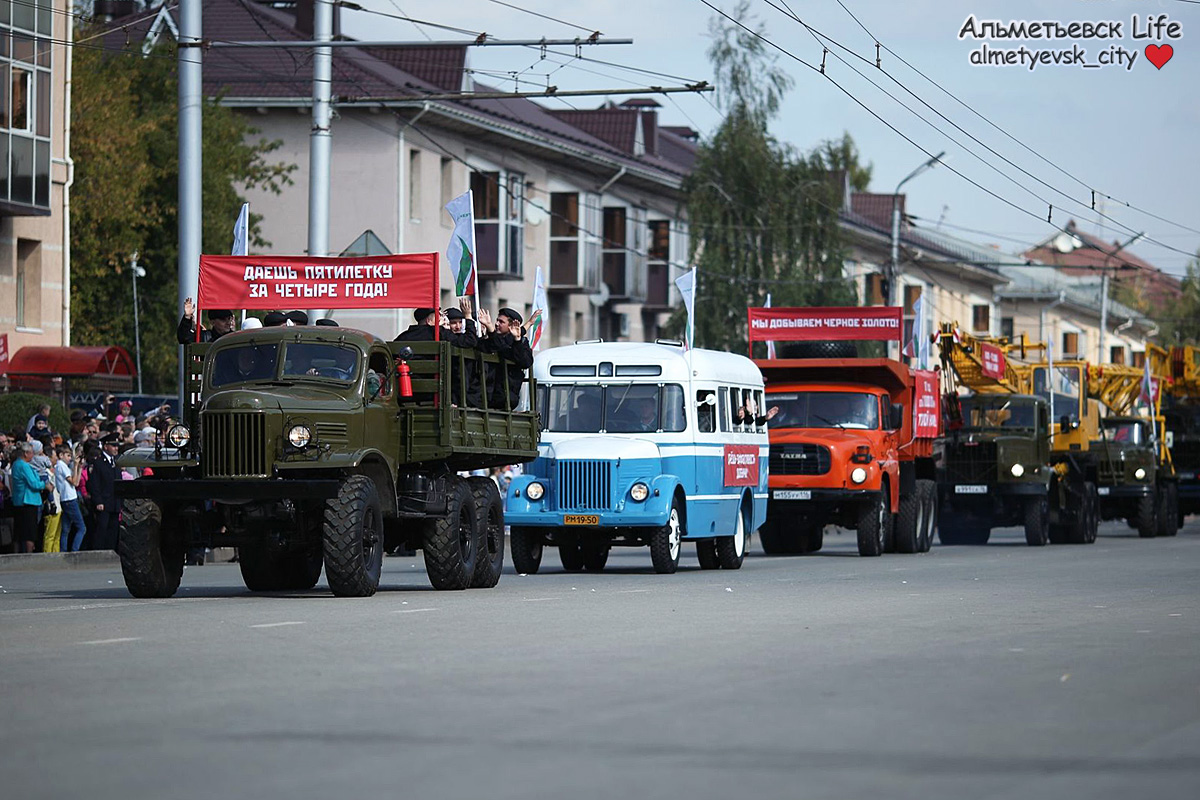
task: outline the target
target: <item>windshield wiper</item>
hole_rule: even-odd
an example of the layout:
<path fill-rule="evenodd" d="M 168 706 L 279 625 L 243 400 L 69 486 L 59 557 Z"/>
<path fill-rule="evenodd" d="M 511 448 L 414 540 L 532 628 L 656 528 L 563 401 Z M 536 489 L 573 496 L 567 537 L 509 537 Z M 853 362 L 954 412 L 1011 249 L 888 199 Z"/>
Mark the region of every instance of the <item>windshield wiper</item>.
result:
<path fill-rule="evenodd" d="M 820 415 L 816 414 L 812 414 L 813 417 L 821 421 L 826 423 L 830 426 L 838 429 L 845 430 L 844 424 L 840 423 L 835 423 Z"/>

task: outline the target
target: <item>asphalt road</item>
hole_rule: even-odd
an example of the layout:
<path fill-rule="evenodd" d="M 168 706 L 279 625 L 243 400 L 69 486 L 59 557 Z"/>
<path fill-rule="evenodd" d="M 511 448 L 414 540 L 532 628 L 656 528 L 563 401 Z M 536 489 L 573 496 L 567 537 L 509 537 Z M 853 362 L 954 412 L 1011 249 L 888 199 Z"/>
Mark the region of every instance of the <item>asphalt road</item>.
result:
<path fill-rule="evenodd" d="M 0 574 L 0 795 L 9 800 L 79 798 L 629 798 L 1183 798 L 1200 794 L 1200 521 L 1193 518 L 1176 539 L 1141 541 L 1124 525 L 1105 524 L 1095 545 L 1027 548 L 1016 529 L 996 532 L 988 547 L 937 547 L 929 555 L 859 558 L 850 534 L 833 537 L 817 556 L 766 558 L 755 550 L 740 572 L 700 572 L 689 545 L 680 574 L 655 576 L 646 550 L 617 551 L 604 575 L 562 573 L 552 550 L 537 576 L 506 574 L 494 591 L 434 592 L 418 558 L 387 559 L 382 591 L 371 599 L 336 599 L 320 589 L 296 595 L 249 595 L 234 564 L 188 568 L 178 597 L 163 601 L 131 600 L 116 569 Z"/>

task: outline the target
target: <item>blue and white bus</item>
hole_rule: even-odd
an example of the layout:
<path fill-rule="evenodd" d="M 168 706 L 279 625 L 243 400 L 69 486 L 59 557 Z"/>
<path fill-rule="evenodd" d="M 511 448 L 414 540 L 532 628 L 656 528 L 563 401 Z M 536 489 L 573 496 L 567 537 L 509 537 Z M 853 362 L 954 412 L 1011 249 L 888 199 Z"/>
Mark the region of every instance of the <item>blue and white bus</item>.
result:
<path fill-rule="evenodd" d="M 696 349 L 689 351 L 674 343 L 598 343 L 556 347 L 537 355 L 533 369 L 539 391 L 535 400 L 543 428 L 538 458 L 509 486 L 506 511 L 513 564 L 519 573 L 537 573 L 545 546 L 557 547 L 564 570 L 603 570 L 612 546 L 649 546 L 655 571 L 670 574 L 677 570 L 683 541 L 695 541 L 701 568 L 740 568 L 750 536 L 766 518 L 768 439 L 763 408 L 763 378 L 751 360 L 736 354 Z"/>

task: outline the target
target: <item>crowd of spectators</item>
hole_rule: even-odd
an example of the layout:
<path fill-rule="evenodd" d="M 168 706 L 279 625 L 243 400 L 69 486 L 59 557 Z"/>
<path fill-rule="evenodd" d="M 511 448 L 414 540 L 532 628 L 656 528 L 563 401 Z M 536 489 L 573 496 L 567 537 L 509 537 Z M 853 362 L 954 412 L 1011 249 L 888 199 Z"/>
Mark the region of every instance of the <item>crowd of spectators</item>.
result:
<path fill-rule="evenodd" d="M 81 550 L 113 550 L 117 545 L 119 503 L 115 491 L 115 482 L 140 477 L 132 471 L 117 469 L 116 458 L 124 451 L 135 446 L 154 446 L 175 422 L 169 403 L 142 414 L 134 414 L 132 403 L 106 394 L 93 410 L 72 409 L 67 431 L 51 430 L 49 405 L 40 406 L 23 428 L 0 433 L 0 552 L 73 552 Z"/>

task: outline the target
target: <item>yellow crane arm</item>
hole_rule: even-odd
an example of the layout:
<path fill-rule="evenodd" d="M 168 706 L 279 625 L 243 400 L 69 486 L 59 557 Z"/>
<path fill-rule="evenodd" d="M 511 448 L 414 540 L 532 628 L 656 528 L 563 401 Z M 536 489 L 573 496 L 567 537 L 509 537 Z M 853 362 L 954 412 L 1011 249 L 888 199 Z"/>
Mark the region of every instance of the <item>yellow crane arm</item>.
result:
<path fill-rule="evenodd" d="M 1023 334 L 1019 342 L 1011 342 L 1005 338 L 978 337 L 959 331 L 956 323 L 943 323 L 938 334 L 938 341 L 943 369 L 943 378 L 949 392 L 961 386 L 978 393 L 1019 393 L 1023 391 L 1026 381 L 1018 365 L 1009 358 L 1009 354 L 1018 351 L 1024 359 L 1028 350 L 1044 350 L 1044 344 L 1028 341 Z M 989 344 L 1001 350 L 1004 369 L 1004 378 L 996 378 L 985 374 L 981 344 Z"/>

